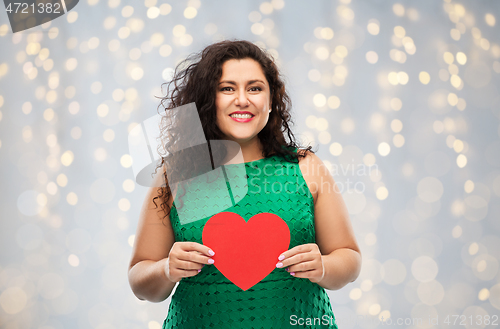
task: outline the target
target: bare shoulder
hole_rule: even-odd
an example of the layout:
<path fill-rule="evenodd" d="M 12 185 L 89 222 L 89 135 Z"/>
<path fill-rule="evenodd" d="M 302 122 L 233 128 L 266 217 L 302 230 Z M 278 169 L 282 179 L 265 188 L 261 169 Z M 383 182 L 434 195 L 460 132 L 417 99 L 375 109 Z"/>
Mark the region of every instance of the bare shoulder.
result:
<path fill-rule="evenodd" d="M 298 153 L 306 156 L 299 158 L 299 165 L 303 168 L 308 169 L 307 172 L 311 175 L 320 176 L 325 175 L 328 171 L 325 165 L 321 159 L 314 153 L 305 149 L 298 149 Z"/>
<path fill-rule="evenodd" d="M 320 158 L 314 153 L 310 151 L 304 149 L 300 149 L 296 151 L 300 154 L 306 155 L 303 157 L 299 158 L 299 167 L 308 187 L 310 191 L 313 196 L 315 205 L 318 198 L 319 189 L 318 188 L 320 185 L 322 176 L 327 174 L 328 169 L 327 171 L 326 167 Z"/>

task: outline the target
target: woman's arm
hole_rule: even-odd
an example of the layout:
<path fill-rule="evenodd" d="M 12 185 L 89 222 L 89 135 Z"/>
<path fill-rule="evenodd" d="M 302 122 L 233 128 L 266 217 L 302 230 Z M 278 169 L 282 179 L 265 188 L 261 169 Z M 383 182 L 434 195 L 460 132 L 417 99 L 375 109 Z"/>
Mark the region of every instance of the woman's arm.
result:
<path fill-rule="evenodd" d="M 317 283 L 325 289 L 333 290 L 337 290 L 343 287 L 347 284 L 356 280 L 359 275 L 361 268 L 361 253 L 354 234 L 347 209 L 341 194 L 332 176 L 322 161 L 314 154 L 314 153 L 309 152 L 308 156 L 301 161 L 301 169 L 307 170 L 307 174 L 303 176 L 309 180 L 308 184 L 313 194 L 316 194 L 315 211 L 315 221 L 316 243 L 320 251 L 324 269 L 323 278 Z"/>
<path fill-rule="evenodd" d="M 158 206 L 156 209 L 153 199 L 157 195 L 157 187 L 151 187 L 148 191 L 140 214 L 128 275 L 129 283 L 133 292 L 138 299 L 154 302 L 160 302 L 168 298 L 176 284 L 168 279 L 165 271 L 169 253 L 175 241 L 174 233 L 171 225 L 169 215 L 164 219 L 165 225 L 162 222 L 159 214 L 163 214 L 162 210 L 158 213 L 160 208 L 161 200 L 157 198 L 155 201 Z M 171 208 L 173 198 L 170 199 L 169 205 Z"/>
<path fill-rule="evenodd" d="M 277 267 L 285 266 L 290 274 L 300 278 L 307 278 L 313 282 L 317 283 L 325 289 L 334 290 L 340 289 L 357 278 L 361 270 L 361 254 L 349 218 L 348 212 L 341 194 L 337 187 L 333 178 L 323 162 L 313 153 L 309 152 L 305 158 L 300 159 L 299 167 L 314 198 L 314 223 L 316 234 L 316 243 L 303 244 L 286 251 L 278 259 Z"/>

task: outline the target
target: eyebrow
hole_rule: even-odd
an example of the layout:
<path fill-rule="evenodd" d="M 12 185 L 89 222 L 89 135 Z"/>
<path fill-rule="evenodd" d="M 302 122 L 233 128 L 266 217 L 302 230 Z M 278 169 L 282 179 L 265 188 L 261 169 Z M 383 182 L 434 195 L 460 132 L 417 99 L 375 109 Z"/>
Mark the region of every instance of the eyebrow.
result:
<path fill-rule="evenodd" d="M 252 84 L 256 82 L 260 82 L 265 85 L 265 83 L 261 80 L 255 79 L 257 80 L 252 80 L 248 81 L 248 84 Z M 231 84 L 236 85 L 236 82 L 232 81 L 231 81 L 226 80 L 222 81 L 218 84 L 227 83 Z"/>

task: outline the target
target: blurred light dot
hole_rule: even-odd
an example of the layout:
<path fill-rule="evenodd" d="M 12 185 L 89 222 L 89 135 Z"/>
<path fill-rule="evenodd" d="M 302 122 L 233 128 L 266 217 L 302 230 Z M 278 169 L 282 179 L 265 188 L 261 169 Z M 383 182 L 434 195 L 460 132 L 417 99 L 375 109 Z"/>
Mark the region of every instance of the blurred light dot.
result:
<path fill-rule="evenodd" d="M 324 39 L 329 40 L 333 38 L 334 36 L 334 32 L 331 28 L 327 27 L 321 29 L 321 37 Z"/>
<path fill-rule="evenodd" d="M 492 27 L 494 26 L 496 22 L 495 18 L 492 13 L 487 13 L 485 16 L 485 20 L 488 25 Z"/>
<path fill-rule="evenodd" d="M 172 52 L 172 47 L 169 45 L 165 45 L 167 44 L 163 45 L 159 48 L 159 52 L 162 57 L 168 57 Z"/>
<path fill-rule="evenodd" d="M 458 167 L 461 168 L 465 167 L 467 163 L 467 157 L 465 155 L 461 154 L 457 156 L 456 162 Z"/>
<path fill-rule="evenodd" d="M 192 18 L 196 17 L 197 13 L 197 9 L 193 7 L 187 7 L 184 11 L 184 17 L 188 19 L 192 19 Z"/>
<path fill-rule="evenodd" d="M 480 290 L 478 294 L 478 299 L 482 301 L 484 301 L 488 299 L 490 295 L 488 289 L 486 288 L 484 288 Z"/>
<path fill-rule="evenodd" d="M 336 96 L 330 96 L 327 101 L 328 107 L 330 107 L 332 109 L 337 109 L 340 105 L 340 99 Z"/>
<path fill-rule="evenodd" d="M 397 98 L 392 98 L 390 101 L 390 105 L 392 110 L 397 111 L 399 111 L 402 107 L 402 103 L 401 99 Z"/>
<path fill-rule="evenodd" d="M 70 254 L 68 257 L 68 264 L 73 267 L 78 267 L 80 263 L 79 257 L 73 254 Z"/>
<path fill-rule="evenodd" d="M 373 285 L 372 281 L 368 279 L 366 279 L 362 281 L 360 287 L 362 291 L 370 291 L 372 289 Z"/>
<path fill-rule="evenodd" d="M 394 146 L 399 148 L 403 146 L 405 142 L 405 140 L 404 136 L 400 134 L 396 134 L 393 138 L 393 142 Z"/>
<path fill-rule="evenodd" d="M 400 84 L 404 85 L 408 83 L 409 79 L 408 73 L 401 71 L 397 73 L 397 79 Z"/>
<path fill-rule="evenodd" d="M 49 182 L 46 187 L 47 192 L 51 195 L 55 195 L 57 193 L 58 189 L 57 184 L 53 182 Z"/>
<path fill-rule="evenodd" d="M 402 122 L 398 119 L 393 119 L 391 122 L 391 128 L 393 132 L 398 133 L 402 130 L 403 126 Z"/>
<path fill-rule="evenodd" d="M 24 102 L 22 106 L 22 112 L 27 115 L 27 114 L 31 113 L 32 109 L 32 103 L 30 102 Z M 2 96 L 0 96 L 0 107 L 2 106 L 4 101 Z"/>
<path fill-rule="evenodd" d="M 339 156 L 342 152 L 342 145 L 336 142 L 335 142 L 331 144 L 329 148 L 330 153 L 335 156 Z"/>
<path fill-rule="evenodd" d="M 421 73 L 420 71 L 419 78 L 420 82 L 425 85 L 429 83 L 430 81 L 430 77 L 429 73 L 428 73 L 424 71 L 422 71 Z"/>
<path fill-rule="evenodd" d="M 67 20 L 69 23 L 73 23 L 77 20 L 78 16 L 78 12 L 74 11 L 70 11 L 72 12 L 67 13 Z"/>
<path fill-rule="evenodd" d="M 459 238 L 462 234 L 462 229 L 459 225 L 455 226 L 452 230 L 452 236 L 455 238 Z"/>
<path fill-rule="evenodd" d="M 105 130 L 103 134 L 103 139 L 107 142 L 112 142 L 114 140 L 115 136 L 115 135 L 114 131 L 110 128 L 109 128 Z"/>
<path fill-rule="evenodd" d="M 107 157 L 107 151 L 103 148 L 97 148 L 94 152 L 94 156 L 96 160 L 100 162 L 104 161 Z"/>
<path fill-rule="evenodd" d="M 380 304 L 376 303 L 370 306 L 368 310 L 368 313 L 373 316 L 377 315 L 381 311 L 381 307 Z"/>
<path fill-rule="evenodd" d="M 453 106 L 457 105 L 458 101 L 458 96 L 454 93 L 449 93 L 447 98 L 448 102 L 451 106 Z"/>
<path fill-rule="evenodd" d="M 453 54 L 449 52 L 445 52 L 443 55 L 443 60 L 444 58 L 445 63 L 450 64 L 452 64 L 454 60 L 454 58 Z"/>
<path fill-rule="evenodd" d="M 120 158 L 120 162 L 123 167 L 128 168 L 132 165 L 132 158 L 129 154 L 125 154 Z"/>
<path fill-rule="evenodd" d="M 175 37 L 179 37 L 183 36 L 186 32 L 186 27 L 181 24 L 177 24 L 179 25 L 175 25 L 173 29 L 173 34 Z"/>
<path fill-rule="evenodd" d="M 131 246 L 132 247 L 134 243 L 135 237 L 135 235 L 130 235 L 127 241 L 128 241 L 129 246 Z"/>
<path fill-rule="evenodd" d="M 384 142 L 383 142 L 378 145 L 378 151 L 381 156 L 387 156 L 390 152 L 390 145 L 388 143 Z"/>
<path fill-rule="evenodd" d="M 373 64 L 377 63 L 378 59 L 378 56 L 376 52 L 374 51 L 368 51 L 365 56 L 368 63 Z"/>
<path fill-rule="evenodd" d="M 311 81 L 316 82 L 320 80 L 321 78 L 321 74 L 318 70 L 314 69 L 313 69 L 308 72 L 308 77 Z"/>
<path fill-rule="evenodd" d="M 129 210 L 131 205 L 129 200 L 125 198 L 123 198 L 119 200 L 118 205 L 119 209 L 124 212 Z"/>
<path fill-rule="evenodd" d="M 256 35 L 260 35 L 264 33 L 265 29 L 264 25 L 263 25 L 260 23 L 253 23 L 251 27 L 251 32 Z"/>
<path fill-rule="evenodd" d="M 331 140 L 331 136 L 329 132 L 327 131 L 321 131 L 318 135 L 318 141 L 322 144 L 328 144 Z"/>
<path fill-rule="evenodd" d="M 62 187 L 65 187 L 67 185 L 68 181 L 67 176 L 64 174 L 62 173 L 58 175 L 56 179 L 58 185 Z"/>
<path fill-rule="evenodd" d="M 378 35 L 380 30 L 379 24 L 378 21 L 376 22 L 371 22 L 367 25 L 367 29 L 370 34 L 374 35 Z"/>
<path fill-rule="evenodd" d="M 123 188 L 126 192 L 131 193 L 135 188 L 135 183 L 132 179 L 128 179 L 124 181 L 122 185 Z"/>
<path fill-rule="evenodd" d="M 129 226 L 129 224 L 127 218 L 123 217 L 119 217 L 117 220 L 117 227 L 122 230 L 126 230 Z"/>
<path fill-rule="evenodd" d="M 28 301 L 28 297 L 26 293 L 19 287 L 9 287 L 4 290 L 0 295 L 0 305 L 6 314 L 15 314 L 19 313 L 24 310 L 26 306 Z"/>
<path fill-rule="evenodd" d="M 387 284 L 394 286 L 400 284 L 405 280 L 407 272 L 405 267 L 403 263 L 399 260 L 395 259 L 389 259 L 383 263 L 384 276 L 383 279 Z"/>
<path fill-rule="evenodd" d="M 461 34 L 459 30 L 454 28 L 450 30 L 450 35 L 452 39 L 456 41 L 460 40 L 461 36 Z"/>
<path fill-rule="evenodd" d="M 405 35 L 405 29 L 401 26 L 397 26 L 393 29 L 395 35 L 397 35 L 395 36 L 402 39 Z"/>
<path fill-rule="evenodd" d="M 367 246 L 371 246 L 376 244 L 377 240 L 377 238 L 375 234 L 373 233 L 368 233 L 365 237 L 364 241 Z"/>
<path fill-rule="evenodd" d="M 172 8 L 170 4 L 166 3 L 162 4 L 159 8 L 160 8 L 160 11 L 161 15 L 167 15 L 171 12 Z"/>
<path fill-rule="evenodd" d="M 78 102 L 76 101 L 74 101 L 69 104 L 68 109 L 70 113 L 70 114 L 75 115 L 79 112 L 80 108 L 80 106 Z"/>
<path fill-rule="evenodd" d="M 465 65 L 467 61 L 467 56 L 462 52 L 458 52 L 456 55 L 457 62 L 462 65 Z"/>
<path fill-rule="evenodd" d="M 350 291 L 349 296 L 352 300 L 357 300 L 361 298 L 362 296 L 362 290 L 359 288 L 355 288 Z"/>
<path fill-rule="evenodd" d="M 421 256 L 412 261 L 411 271 L 416 280 L 420 282 L 429 282 L 435 279 L 438 272 L 438 266 L 436 262 L 431 257 L 425 256 Z"/>
<path fill-rule="evenodd" d="M 328 121 L 326 119 L 322 118 L 318 118 L 315 123 L 315 128 L 320 131 L 324 131 L 324 130 L 328 129 Z"/>
<path fill-rule="evenodd" d="M 160 9 L 158 7 L 154 6 L 153 6 L 149 8 L 148 8 L 147 12 L 147 16 L 149 19 L 153 19 L 157 18 L 160 14 Z"/>
<path fill-rule="evenodd" d="M 32 216 L 36 215 L 40 213 L 43 207 L 37 202 L 37 197 L 38 199 L 39 192 L 32 190 L 27 190 L 19 195 L 17 199 L 17 207 L 20 212 L 26 216 Z"/>
<path fill-rule="evenodd" d="M 459 140 L 460 139 L 455 139 L 454 144 L 453 142 L 453 147 L 454 151 L 458 153 L 463 151 L 464 149 L 464 145 L 463 141 Z"/>
<path fill-rule="evenodd" d="M 48 109 L 46 109 L 43 114 L 44 119 L 49 122 L 55 117 L 55 115 L 54 111 L 50 108 Z"/>
<path fill-rule="evenodd" d="M 437 305 L 443 300 L 445 293 L 443 286 L 436 280 L 432 280 L 427 282 L 421 282 L 418 286 L 417 290 L 417 294 L 419 298 L 424 304 L 429 305 Z"/>
<path fill-rule="evenodd" d="M 339 57 L 341 58 L 345 58 L 348 54 L 348 52 L 347 48 L 343 45 L 338 45 L 340 46 L 336 46 L 335 50 L 335 54 Z"/>
<path fill-rule="evenodd" d="M 100 104 L 97 108 L 97 115 L 100 117 L 105 117 L 109 113 L 109 109 L 108 105 L 104 104 Z"/>
<path fill-rule="evenodd" d="M 352 133 L 354 131 L 355 127 L 355 121 L 351 118 L 345 118 L 341 121 L 340 126 L 340 128 L 343 133 L 348 134 Z"/>
<path fill-rule="evenodd" d="M 41 193 L 39 193 L 37 197 L 37 203 L 41 206 L 43 207 L 44 206 L 47 204 L 47 196 L 45 194 Z"/>
<path fill-rule="evenodd" d="M 67 194 L 66 198 L 67 202 L 71 205 L 76 205 L 78 201 L 78 198 L 76 194 L 77 193 L 71 192 Z"/>
<path fill-rule="evenodd" d="M 274 9 L 272 4 L 269 2 L 264 2 L 260 4 L 259 8 L 262 13 L 266 15 L 271 14 L 273 10 Z"/>
<path fill-rule="evenodd" d="M 122 16 L 126 18 L 131 16 L 134 12 L 134 8 L 132 6 L 128 5 L 124 7 L 123 7 L 121 12 Z"/>
<path fill-rule="evenodd" d="M 261 20 L 262 16 L 261 15 L 258 11 L 252 11 L 248 16 L 249 20 L 254 23 L 255 23 Z"/>
<path fill-rule="evenodd" d="M 377 199 L 381 200 L 385 200 L 388 196 L 388 191 L 386 187 L 382 186 L 376 189 L 376 195 Z"/>
<path fill-rule="evenodd" d="M 392 8 L 395 15 L 400 17 L 404 16 L 405 10 L 404 6 L 402 4 L 398 3 L 395 3 Z"/>
<path fill-rule="evenodd" d="M 326 105 L 326 97 L 322 94 L 319 93 L 314 95 L 313 100 L 314 105 L 318 107 L 324 107 L 322 106 Z"/>
<path fill-rule="evenodd" d="M 438 201 L 442 197 L 444 189 L 443 190 L 443 185 L 440 180 L 434 177 L 429 176 L 422 179 L 418 182 L 417 189 L 417 193 L 419 198 L 423 201 L 428 203 L 432 203 Z"/>
<path fill-rule="evenodd" d="M 329 55 L 329 50 L 325 47 L 324 47 L 321 46 L 316 49 L 315 53 L 318 59 L 323 60 L 324 60 L 328 59 Z"/>
<path fill-rule="evenodd" d="M 109 30 L 115 27 L 116 23 L 116 18 L 113 16 L 109 16 L 104 20 L 103 25 L 106 30 Z"/>
<path fill-rule="evenodd" d="M 70 166 L 74 159 L 74 155 L 73 152 L 68 150 L 69 151 L 64 152 L 61 157 L 61 163 L 65 166 Z"/>
<path fill-rule="evenodd" d="M 463 111 L 466 107 L 466 102 L 463 98 L 459 98 L 457 104 L 457 106 L 456 104 L 458 110 Z"/>

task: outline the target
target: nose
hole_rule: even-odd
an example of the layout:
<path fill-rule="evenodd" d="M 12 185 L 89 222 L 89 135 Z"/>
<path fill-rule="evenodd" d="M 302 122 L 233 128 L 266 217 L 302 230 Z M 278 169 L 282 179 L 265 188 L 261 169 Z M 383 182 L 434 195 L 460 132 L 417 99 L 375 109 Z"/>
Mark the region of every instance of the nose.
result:
<path fill-rule="evenodd" d="M 249 101 L 247 96 L 246 91 L 241 91 L 240 89 L 236 95 L 235 101 L 235 105 L 242 107 L 245 107 L 249 105 Z"/>

